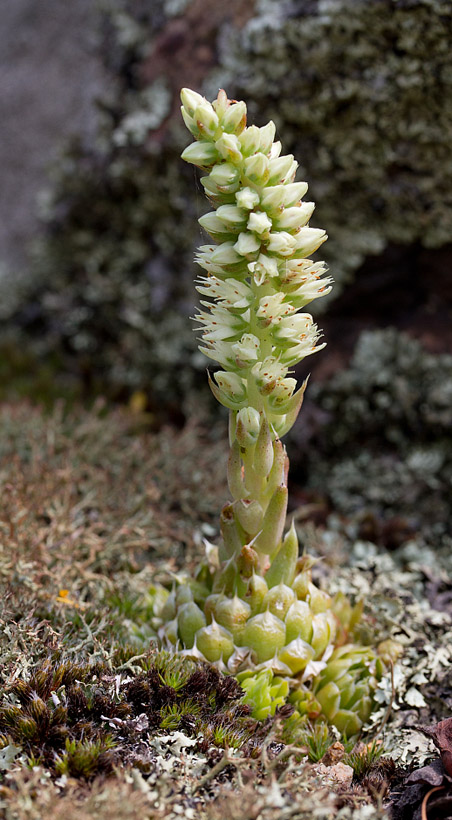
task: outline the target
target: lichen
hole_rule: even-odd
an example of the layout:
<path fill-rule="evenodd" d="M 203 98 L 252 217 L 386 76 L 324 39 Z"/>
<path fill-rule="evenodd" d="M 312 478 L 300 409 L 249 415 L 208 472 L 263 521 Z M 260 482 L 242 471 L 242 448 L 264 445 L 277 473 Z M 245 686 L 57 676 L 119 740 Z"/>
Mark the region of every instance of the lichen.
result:
<path fill-rule="evenodd" d="M 452 222 L 449 198 L 452 65 L 449 46 L 452 30 L 452 7 L 444 0 L 351 0 L 278 2 L 271 0 L 247 7 L 247 14 L 225 20 L 216 3 L 207 8 L 193 3 L 144 4 L 141 0 L 125 0 L 105 10 L 98 47 L 113 83 L 99 105 L 99 128 L 95 138 L 66 150 L 49 182 L 43 208 L 44 233 L 35 248 L 31 269 L 14 295 L 11 277 L 1 277 L 8 290 L 7 298 L 1 295 L 5 328 L 0 337 L 3 361 L 10 360 L 8 337 L 29 356 L 27 390 L 45 358 L 52 374 L 69 373 L 53 382 L 65 394 L 69 377 L 74 392 L 110 391 L 116 398 L 148 385 L 151 372 L 155 382 L 149 390 L 151 405 L 172 394 L 176 401 L 197 379 L 193 337 L 177 311 L 186 315 L 199 206 L 190 195 L 192 176 L 179 168 L 178 156 L 185 140 L 177 122 L 176 94 L 194 70 L 192 52 L 186 51 L 189 30 L 202 54 L 209 46 L 209 58 L 196 69 L 198 89 L 215 95 L 220 84 L 250 101 L 250 114 L 276 121 L 290 150 L 303 159 L 309 157 L 309 167 L 301 167 L 319 204 L 314 223 L 327 226 L 330 239 L 325 253 L 337 284 L 334 297 L 368 255 L 379 253 L 390 243 L 435 248 L 450 242 Z M 157 347 L 168 320 L 168 354 L 172 365 L 189 358 L 192 368 L 184 367 L 185 384 L 177 385 L 160 362 Z M 1 380 L 5 385 L 14 381 L 13 363 Z"/>
<path fill-rule="evenodd" d="M 452 522 L 450 500 L 452 481 L 451 399 L 452 395 L 452 355 L 436 355 L 426 352 L 419 342 L 393 329 L 379 331 L 366 331 L 361 335 L 349 368 L 337 374 L 327 383 L 313 387 L 311 394 L 315 403 L 323 412 L 324 421 L 311 442 L 313 454 L 307 471 L 309 487 L 329 496 L 336 510 L 349 514 L 368 512 L 384 522 L 393 517 L 406 518 L 408 537 L 422 528 L 423 533 L 446 546 Z"/>
<path fill-rule="evenodd" d="M 451 185 L 450 145 L 452 68 L 449 45 L 452 32 L 452 8 L 445 0 L 370 0 L 324 0 L 315 4 L 301 0 L 289 4 L 268 0 L 258 3 L 256 13 L 240 32 L 228 30 L 220 41 L 220 67 L 208 81 L 208 91 L 220 81 L 232 88 L 236 96 L 254 101 L 250 109 L 264 119 L 274 118 L 294 155 L 309 158 L 309 165 L 304 169 L 314 198 L 319 202 L 317 213 L 318 223 L 327 225 L 330 239 L 326 253 L 337 280 L 349 277 L 367 255 L 380 252 L 388 243 L 420 243 L 432 248 L 450 242 L 452 216 L 448 195 Z"/>

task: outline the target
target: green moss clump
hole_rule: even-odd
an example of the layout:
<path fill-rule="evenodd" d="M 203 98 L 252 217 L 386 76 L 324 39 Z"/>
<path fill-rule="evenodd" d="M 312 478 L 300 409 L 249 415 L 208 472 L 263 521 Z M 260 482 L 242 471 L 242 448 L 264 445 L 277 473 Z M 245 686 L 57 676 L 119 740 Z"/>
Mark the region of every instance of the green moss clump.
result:
<path fill-rule="evenodd" d="M 35 670 L 27 680 L 21 678 L 3 689 L 0 707 L 0 749 L 13 742 L 31 766 L 42 765 L 57 775 L 66 774 L 75 778 L 90 779 L 99 774 L 111 772 L 114 765 L 126 764 L 133 758 L 136 765 L 136 748 L 138 740 L 144 749 L 156 734 L 178 730 L 191 737 L 203 736 L 199 743 L 200 750 L 206 751 L 212 746 L 254 749 L 263 739 L 263 733 L 256 730 L 256 721 L 249 717 L 251 709 L 242 704 L 243 691 L 233 678 L 224 676 L 211 666 L 157 652 L 141 659 L 141 672 L 121 676 L 115 669 L 101 663 L 46 662 Z"/>

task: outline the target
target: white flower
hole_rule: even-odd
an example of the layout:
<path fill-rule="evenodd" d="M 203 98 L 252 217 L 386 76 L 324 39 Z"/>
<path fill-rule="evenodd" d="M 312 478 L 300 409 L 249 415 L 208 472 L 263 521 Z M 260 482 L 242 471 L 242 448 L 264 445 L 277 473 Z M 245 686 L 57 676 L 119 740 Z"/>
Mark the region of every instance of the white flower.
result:
<path fill-rule="evenodd" d="M 236 315 L 225 308 L 221 306 L 208 303 L 202 303 L 210 307 L 210 313 L 201 310 L 195 317 L 196 321 L 204 325 L 203 334 L 203 340 L 217 341 L 230 340 L 234 340 L 239 338 L 247 328 L 249 321 L 249 310 L 243 314 Z"/>
<path fill-rule="evenodd" d="M 272 278 L 277 277 L 279 273 L 278 266 L 278 262 L 275 258 L 267 256 L 266 254 L 261 253 L 256 261 L 248 263 L 248 269 L 254 280 L 255 284 L 260 285 L 269 277 Z"/>
<path fill-rule="evenodd" d="M 215 379 L 218 385 L 229 397 L 235 401 L 244 399 L 246 395 L 246 384 L 243 379 L 239 376 L 237 374 L 223 371 L 217 371 L 215 374 Z"/>
<path fill-rule="evenodd" d="M 274 388 L 276 384 L 283 380 L 287 373 L 287 367 L 274 357 L 270 356 L 265 358 L 263 362 L 259 362 L 253 367 L 251 372 L 261 393 L 268 395 Z"/>
<path fill-rule="evenodd" d="M 242 367 L 247 366 L 257 360 L 260 346 L 260 341 L 258 337 L 252 334 L 244 334 L 239 342 L 232 344 L 232 350 L 235 355 L 237 364 Z"/>
<path fill-rule="evenodd" d="M 200 277 L 199 283 L 196 287 L 197 291 L 202 294 L 211 298 L 217 299 L 219 304 L 225 307 L 231 307 L 237 310 L 247 309 L 253 299 L 253 293 L 250 287 L 245 283 L 232 278 L 221 280 L 214 276 Z"/>
<path fill-rule="evenodd" d="M 258 318 L 267 320 L 267 324 L 275 324 L 280 321 L 281 321 L 282 317 L 287 316 L 293 313 L 295 309 L 290 302 L 284 302 L 285 294 L 277 291 L 276 293 L 262 297 L 259 302 L 259 307 L 255 313 Z"/>
<path fill-rule="evenodd" d="M 296 243 L 297 252 L 306 256 L 314 252 L 327 239 L 327 235 L 324 230 L 305 227 L 299 230 L 294 236 Z"/>

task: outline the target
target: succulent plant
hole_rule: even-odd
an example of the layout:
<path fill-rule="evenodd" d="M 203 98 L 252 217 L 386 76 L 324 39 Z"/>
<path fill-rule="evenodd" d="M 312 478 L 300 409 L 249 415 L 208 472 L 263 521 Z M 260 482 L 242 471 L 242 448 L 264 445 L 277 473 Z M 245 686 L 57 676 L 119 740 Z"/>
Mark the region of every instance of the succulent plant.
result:
<path fill-rule="evenodd" d="M 297 390 L 289 368 L 324 347 L 310 313 L 303 312 L 306 304 L 332 289 L 324 264 L 309 257 L 326 239 L 325 231 L 308 226 L 315 204 L 302 201 L 308 185 L 295 181 L 297 163 L 292 155 L 281 156 L 281 142 L 274 142 L 275 124 L 246 127 L 246 103 L 230 101 L 222 89 L 212 104 L 195 92 L 184 88 L 181 95 L 183 120 L 196 140 L 181 154 L 183 159 L 200 167 L 206 173 L 200 180 L 215 209 L 198 220 L 215 242 L 201 247 L 197 259 L 203 271 L 196 288 L 204 298 L 196 318 L 202 329 L 201 350 L 223 367 L 208 379 L 214 396 L 230 410 L 228 484 L 233 499 L 221 512 L 220 525 L 222 541 L 218 548 L 208 545 L 208 561 L 193 580 L 187 579 L 172 590 L 162 610 L 160 637 L 183 652 L 203 658 L 239 678 L 255 716 L 262 719 L 288 700 L 310 720 L 321 717 L 349 735 L 356 733 L 369 715 L 379 665 L 373 650 L 348 642 L 362 609 L 330 596 L 312 583 L 312 558 L 300 555 L 294 522 L 286 532 L 288 458 L 280 438 L 293 426 L 303 400 L 306 382 Z"/>

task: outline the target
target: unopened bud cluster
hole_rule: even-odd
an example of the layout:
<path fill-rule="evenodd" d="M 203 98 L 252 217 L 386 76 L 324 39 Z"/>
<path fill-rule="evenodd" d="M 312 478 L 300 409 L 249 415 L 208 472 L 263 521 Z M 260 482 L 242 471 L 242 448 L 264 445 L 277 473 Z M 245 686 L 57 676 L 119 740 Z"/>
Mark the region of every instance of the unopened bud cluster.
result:
<path fill-rule="evenodd" d="M 326 238 L 325 231 L 307 226 L 315 205 L 302 201 L 308 185 L 295 181 L 297 164 L 292 156 L 281 156 L 281 144 L 274 141 L 275 127 L 272 122 L 262 128 L 246 127 L 246 104 L 228 100 L 223 90 L 212 104 L 190 89 L 182 90 L 183 120 L 196 140 L 181 156 L 206 172 L 201 181 L 214 210 L 198 220 L 214 242 L 200 248 L 197 260 L 206 273 L 196 287 L 205 299 L 196 318 L 202 329 L 202 351 L 222 367 L 209 382 L 214 394 L 230 411 L 230 450 L 227 481 L 233 500 L 222 509 L 220 524 L 222 543 L 217 549 L 209 545 L 209 563 L 201 567 L 195 579 L 187 578 L 172 589 L 161 612 L 160 639 L 179 650 L 216 664 L 224 672 L 238 676 L 256 717 L 263 718 L 289 699 L 309 719 L 323 717 L 349 736 L 357 732 L 370 713 L 378 666 L 374 651 L 349 642 L 360 610 L 339 599 L 333 600 L 312 582 L 312 559 L 300 555 L 294 523 L 286 533 L 288 459 L 280 437 L 292 427 L 301 406 L 305 384 L 296 392 L 296 380 L 288 375 L 294 364 L 323 347 L 311 315 L 301 311 L 312 300 L 330 291 L 330 279 L 324 277 L 325 266 L 308 258 Z"/>

